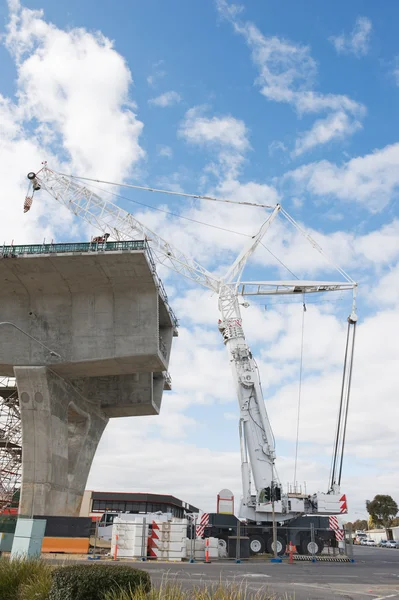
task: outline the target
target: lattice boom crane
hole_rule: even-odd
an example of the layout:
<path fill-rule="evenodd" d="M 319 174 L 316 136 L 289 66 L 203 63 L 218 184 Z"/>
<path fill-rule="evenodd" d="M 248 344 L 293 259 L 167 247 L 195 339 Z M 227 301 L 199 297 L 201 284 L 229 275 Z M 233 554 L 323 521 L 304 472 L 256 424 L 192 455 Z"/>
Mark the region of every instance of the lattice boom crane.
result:
<path fill-rule="evenodd" d="M 286 522 L 300 515 L 310 514 L 325 515 L 346 513 L 346 499 L 335 482 L 327 493 L 320 493 L 304 496 L 283 493 L 275 468 L 275 443 L 266 410 L 255 360 L 245 340 L 238 296 L 280 295 L 352 290 L 354 299 L 351 320 L 356 323 L 356 296 L 357 284 L 341 269 L 334 265 L 346 281 L 284 281 L 240 282 L 244 267 L 279 213 L 283 214 L 307 239 L 321 253 L 321 249 L 278 203 L 255 235 L 250 240 L 223 277 L 217 277 L 145 226 L 132 215 L 116 205 L 99 197 L 96 193 L 67 176 L 52 170 L 45 165 L 37 174 L 33 173 L 28 174 L 34 192 L 42 188 L 69 210 L 103 232 L 107 231 L 117 240 L 146 239 L 157 264 L 168 266 L 176 272 L 218 294 L 220 317 L 218 325 L 228 352 L 234 379 L 240 411 L 240 429 L 243 493 L 240 516 L 254 522 L 270 522 L 273 506 L 277 521 Z M 31 208 L 33 193 L 25 202 L 26 211 Z M 251 479 L 257 492 L 254 496 L 251 490 Z"/>

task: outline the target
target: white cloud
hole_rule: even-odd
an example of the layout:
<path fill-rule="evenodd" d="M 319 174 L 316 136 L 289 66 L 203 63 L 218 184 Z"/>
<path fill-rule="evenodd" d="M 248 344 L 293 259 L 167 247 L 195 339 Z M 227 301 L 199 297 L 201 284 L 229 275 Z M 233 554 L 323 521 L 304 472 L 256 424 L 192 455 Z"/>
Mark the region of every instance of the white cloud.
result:
<path fill-rule="evenodd" d="M 152 65 L 152 66 L 154 70 L 148 77 L 147 75 L 147 82 L 150 87 L 155 87 L 157 86 L 158 80 L 164 78 L 167 74 L 166 70 L 162 68 L 160 68 L 164 65 L 165 61 L 164 60 L 160 60 L 156 62 Z"/>
<path fill-rule="evenodd" d="M 387 273 L 373 286 L 372 293 L 375 302 L 384 307 L 389 306 L 398 306 L 399 302 L 399 262 L 397 262 L 388 273 Z"/>
<path fill-rule="evenodd" d="M 275 140 L 269 144 L 268 151 L 269 149 L 269 155 L 273 155 L 279 151 L 284 152 L 288 151 L 286 146 L 283 142 Z"/>
<path fill-rule="evenodd" d="M 304 191 L 320 196 L 334 197 L 340 200 L 352 201 L 362 204 L 371 211 L 376 212 L 381 210 L 397 195 L 399 184 L 399 143 L 382 148 L 364 156 L 354 158 L 340 166 L 325 160 L 308 164 L 286 174 L 285 179 L 290 180 L 295 184 L 296 194 L 300 185 Z"/>
<path fill-rule="evenodd" d="M 199 145 L 210 144 L 217 146 L 235 150 L 239 152 L 243 152 L 249 149 L 248 132 L 244 122 L 231 116 L 215 117 L 210 117 L 204 116 L 204 107 L 195 107 L 188 110 L 183 121 L 180 126 L 179 131 L 179 135 L 183 137 L 190 143 Z"/>
<path fill-rule="evenodd" d="M 151 105 L 164 108 L 165 107 L 169 107 L 175 105 L 181 101 L 181 96 L 175 91 L 168 91 L 154 98 L 152 98 L 147 102 Z"/>
<path fill-rule="evenodd" d="M 355 25 L 351 33 L 347 35 L 343 33 L 338 36 L 332 36 L 330 40 L 339 54 L 353 54 L 357 57 L 365 56 L 369 50 L 370 40 L 372 28 L 372 24 L 370 19 L 366 17 L 358 17 L 356 20 Z"/>
<path fill-rule="evenodd" d="M 259 73 L 256 83 L 260 88 L 261 93 L 269 100 L 288 103 L 296 109 L 298 114 L 318 112 L 332 112 L 324 121 L 318 121 L 310 131 L 302 134 L 299 138 L 294 155 L 334 140 L 338 140 L 355 132 L 360 126 L 358 119 L 365 115 L 365 107 L 360 103 L 354 101 L 346 96 L 334 94 L 323 94 L 313 91 L 317 70 L 316 61 L 311 57 L 309 47 L 292 43 L 276 36 L 265 37 L 253 23 L 241 21 L 238 17 L 241 11 L 237 11 L 225 0 L 217 0 L 217 6 L 219 11 L 232 25 L 235 31 L 244 38 L 252 53 L 252 60 L 258 69 Z M 348 126 L 342 127 L 344 119 Z"/>
<path fill-rule="evenodd" d="M 208 163 L 205 169 L 205 176 L 212 175 L 219 181 L 236 179 L 244 162 L 246 152 L 251 148 L 248 137 L 248 130 L 244 122 L 230 115 L 208 117 L 206 114 L 207 106 L 197 106 L 188 110 L 179 128 L 178 135 L 183 138 L 190 144 L 212 151 L 216 156 L 216 161 Z"/>
<path fill-rule="evenodd" d="M 23 214 L 23 205 L 28 186 L 26 176 L 29 171 L 40 169 L 40 157 L 47 157 L 57 169 L 58 161 L 51 151 L 35 136 L 31 136 L 24 131 L 19 107 L 0 95 L 0 118 L 2 134 L 0 138 L 0 162 L 5 175 L 2 179 L 2 193 L 0 201 L 0 222 L 2 226 L 2 238 L 1 243 L 10 244 L 13 240 L 13 244 L 41 243 L 45 238 L 48 242 L 59 240 L 64 236 L 75 235 L 79 227 L 73 221 L 73 215 L 54 201 L 48 194 L 36 194 L 31 211 Z"/>
<path fill-rule="evenodd" d="M 21 122 L 36 120 L 41 124 L 34 134 L 40 135 L 51 130 L 53 137 L 67 154 L 72 172 L 100 175 L 105 178 L 124 179 L 144 156 L 139 140 L 143 125 L 136 117 L 134 104 L 129 95 L 129 88 L 132 82 L 131 73 L 122 56 L 115 51 L 110 40 L 99 33 L 90 33 L 81 27 L 65 31 L 44 20 L 43 12 L 22 8 L 18 2 L 12 2 L 5 44 L 17 63 L 18 112 Z"/>
<path fill-rule="evenodd" d="M 311 149 L 319 145 L 325 144 L 332 140 L 343 139 L 349 134 L 354 132 L 362 128 L 361 121 L 351 119 L 346 112 L 341 111 L 331 113 L 328 117 L 316 121 L 311 129 L 299 137 L 296 142 L 295 147 L 294 156 L 298 156 Z"/>
<path fill-rule="evenodd" d="M 173 156 L 173 151 L 171 147 L 166 145 L 161 145 L 157 146 L 157 152 L 159 156 L 168 158 L 172 158 Z"/>

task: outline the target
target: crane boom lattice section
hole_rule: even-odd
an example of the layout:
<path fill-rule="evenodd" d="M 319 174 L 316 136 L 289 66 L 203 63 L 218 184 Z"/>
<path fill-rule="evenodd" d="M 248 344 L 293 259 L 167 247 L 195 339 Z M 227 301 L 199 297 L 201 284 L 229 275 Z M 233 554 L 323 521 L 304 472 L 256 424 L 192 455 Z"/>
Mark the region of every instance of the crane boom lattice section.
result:
<path fill-rule="evenodd" d="M 157 262 L 170 268 L 187 278 L 203 286 L 218 291 L 218 280 L 196 261 L 186 256 L 136 219 L 131 214 L 114 204 L 101 198 L 92 191 L 45 167 L 38 174 L 37 178 L 43 187 L 61 204 L 65 206 L 75 214 L 102 232 L 107 231 L 117 240 L 130 240 L 135 237 L 146 240 L 149 244 Z"/>

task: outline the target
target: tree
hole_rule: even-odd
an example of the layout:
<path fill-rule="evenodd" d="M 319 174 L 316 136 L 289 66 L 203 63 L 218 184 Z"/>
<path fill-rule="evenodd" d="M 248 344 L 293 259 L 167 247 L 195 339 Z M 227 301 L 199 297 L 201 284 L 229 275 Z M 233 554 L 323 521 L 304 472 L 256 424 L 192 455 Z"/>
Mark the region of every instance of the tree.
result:
<path fill-rule="evenodd" d="M 367 530 L 368 526 L 368 525 L 366 520 L 357 519 L 353 524 L 353 529 L 354 531 L 359 530 Z"/>
<path fill-rule="evenodd" d="M 386 530 L 392 526 L 393 521 L 399 510 L 398 504 L 394 501 L 392 497 L 388 495 L 376 495 L 372 501 L 366 500 L 366 508 L 374 523 L 383 526 Z M 388 532 L 386 531 L 387 535 L 388 538 Z"/>

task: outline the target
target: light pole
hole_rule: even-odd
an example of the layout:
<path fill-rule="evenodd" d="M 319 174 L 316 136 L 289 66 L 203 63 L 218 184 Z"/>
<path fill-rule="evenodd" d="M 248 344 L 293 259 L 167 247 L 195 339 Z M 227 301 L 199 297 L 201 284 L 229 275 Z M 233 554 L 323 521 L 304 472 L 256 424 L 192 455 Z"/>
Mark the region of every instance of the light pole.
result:
<path fill-rule="evenodd" d="M 52 350 L 44 344 L 39 340 L 22 329 L 15 324 L 11 322 L 0 322 L 0 326 L 8 325 L 9 326 L 13 327 L 31 339 L 37 343 L 50 353 L 50 355 L 56 357 L 60 359 L 62 359 L 61 355 L 56 352 Z"/>

